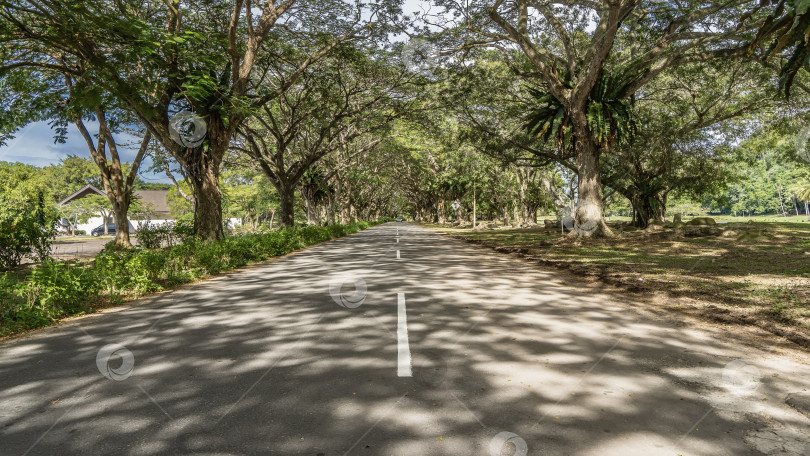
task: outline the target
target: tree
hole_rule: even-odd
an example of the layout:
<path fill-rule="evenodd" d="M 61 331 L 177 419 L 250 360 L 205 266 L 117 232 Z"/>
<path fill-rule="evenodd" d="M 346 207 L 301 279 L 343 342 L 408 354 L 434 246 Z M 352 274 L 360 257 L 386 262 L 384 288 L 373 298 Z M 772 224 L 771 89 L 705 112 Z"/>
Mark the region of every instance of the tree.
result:
<path fill-rule="evenodd" d="M 739 131 L 743 122 L 753 120 L 756 113 L 765 109 L 776 109 L 781 104 L 769 71 L 751 62 L 739 61 L 728 61 L 686 65 L 671 69 L 649 84 L 639 94 L 636 109 L 643 128 L 632 143 L 614 147 L 603 162 L 603 182 L 631 201 L 635 225 L 645 229 L 651 220 L 664 221 L 668 197 L 671 193 L 688 194 L 697 201 L 724 188 L 732 176 L 730 144 L 746 134 Z"/>
<path fill-rule="evenodd" d="M 128 214 L 132 191 L 142 159 L 152 135 L 147 131 L 143 133 L 140 147 L 127 172 L 119 156 L 115 133 L 120 133 L 124 124 L 137 122 L 128 112 L 117 105 L 118 101 L 99 88 L 84 72 L 88 61 L 80 56 L 74 58 L 58 56 L 59 65 L 54 68 L 48 67 L 41 76 L 42 69 L 31 66 L 22 66 L 9 70 L 16 75 L 27 75 L 32 79 L 40 78 L 49 84 L 47 95 L 54 103 L 40 106 L 36 118 L 50 120 L 57 128 L 56 142 L 63 142 L 68 122 L 75 124 L 86 143 L 92 160 L 98 168 L 94 174 L 94 183 L 103 189 L 110 202 L 118 226 L 128 226 Z M 128 230 L 116 230 L 116 246 L 132 248 Z M 87 180 L 88 170 L 79 168 L 79 176 L 66 176 L 69 190 L 77 178 Z M 98 122 L 97 134 L 91 134 L 86 125 L 86 119 Z M 74 167 L 87 164 L 83 160 L 69 157 L 65 164 Z M 24 120 L 29 121 L 36 117 L 32 113 Z M 67 166 L 63 171 L 72 171 Z"/>
<path fill-rule="evenodd" d="M 802 180 L 793 185 L 792 191 L 796 198 L 804 202 L 804 208 L 808 221 L 810 221 L 810 180 Z"/>
<path fill-rule="evenodd" d="M 62 216 L 68 220 L 71 235 L 75 235 L 75 228 L 78 223 L 85 223 L 93 216 L 99 215 L 99 211 L 97 206 L 97 202 L 89 198 L 81 198 L 72 201 L 60 207 L 59 210 Z"/>
<path fill-rule="evenodd" d="M 620 131 L 616 116 L 625 100 L 631 103 L 635 94 L 665 70 L 684 64 L 745 56 L 752 33 L 762 22 L 758 20 L 738 21 L 741 16 L 751 13 L 757 20 L 756 7 L 749 2 L 657 3 L 639 0 L 543 2 L 521 0 L 472 1 L 463 5 L 441 0 L 440 4 L 461 18 L 447 34 L 447 40 L 459 49 L 488 45 L 503 49 L 505 58 L 512 58 L 514 48 L 519 48 L 530 63 L 530 69 L 518 64 L 512 65 L 514 71 L 536 82 L 557 109 L 554 116 L 562 115 L 561 124 L 566 126 L 560 145 L 575 153 L 578 177 L 578 201 L 575 218 L 579 233 L 589 236 L 610 235 L 602 216 L 602 187 L 600 159 Z"/>
<path fill-rule="evenodd" d="M 60 201 L 89 184 L 99 188 L 103 188 L 99 171 L 92 160 L 75 155 L 69 155 L 60 159 L 58 163 L 49 165 L 42 168 L 43 178 L 57 201 Z"/>
<path fill-rule="evenodd" d="M 286 226 L 293 226 L 295 189 L 301 184 L 302 178 L 326 156 L 351 143 L 357 138 L 380 131 L 400 115 L 403 110 L 400 100 L 409 86 L 409 79 L 382 59 L 374 59 L 347 45 L 337 48 L 335 55 L 325 58 L 318 68 L 302 76 L 281 95 L 262 107 L 262 112 L 244 124 L 241 132 L 242 144 L 236 148 L 247 155 L 267 177 L 277 190 L 281 201 L 281 223 Z M 309 185 L 307 189 L 314 190 L 307 195 L 314 197 L 317 189 Z M 271 65 L 267 71 L 277 71 Z"/>
<path fill-rule="evenodd" d="M 786 96 L 790 98 L 791 88 L 798 72 L 810 62 L 810 43 L 807 38 L 810 34 L 810 4 L 805 0 L 770 0 L 775 7 L 773 13 L 768 16 L 750 45 L 752 50 L 768 41 L 768 47 L 764 53 L 765 60 L 778 55 L 784 50 L 789 50 L 790 54 L 781 66 L 779 84 Z"/>
<path fill-rule="evenodd" d="M 0 162 L 0 269 L 9 269 L 19 265 L 24 257 L 40 262 L 49 256 L 52 240 L 55 236 L 58 217 L 53 201 L 53 197 L 40 177 L 38 168 L 17 163 Z"/>
<path fill-rule="evenodd" d="M 125 248 L 132 248 L 129 233 L 129 220 L 128 215 L 132 201 L 132 193 L 139 169 L 149 143 L 152 139 L 150 131 L 144 131 L 140 146 L 129 169 L 125 171 L 125 164 L 121 162 L 118 150 L 118 146 L 113 133 L 116 125 L 111 126 L 108 122 L 108 114 L 103 104 L 97 103 L 94 110 L 95 119 L 98 123 L 98 134 L 93 137 L 88 130 L 83 120 L 80 112 L 73 111 L 71 117 L 85 141 L 92 157 L 101 173 L 102 184 L 116 223 L 116 245 Z M 70 77 L 66 77 L 67 85 L 70 91 L 73 92 L 73 84 Z M 104 231 L 108 234 L 107 225 L 105 216 Z"/>
<path fill-rule="evenodd" d="M 272 220 L 278 207 L 278 194 L 261 172 L 250 166 L 239 165 L 235 164 L 222 173 L 222 184 L 224 199 L 224 211 L 227 216 L 240 219 L 242 226 L 256 230 L 262 221 L 268 221 L 272 226 Z"/>
<path fill-rule="evenodd" d="M 232 4 L 224 2 L 105 2 L 98 4 L 79 2 L 56 3 L 32 0 L 24 3 L 6 2 L 2 17 L 4 27 L 0 38 L 12 51 L 4 53 L 0 74 L 19 67 L 50 69 L 87 78 L 126 105 L 155 139 L 171 152 L 188 174 L 195 198 L 195 232 L 205 239 L 222 238 L 223 231 L 219 174 L 223 158 L 233 137 L 246 119 L 268 102 L 281 96 L 310 68 L 341 43 L 388 34 L 386 22 L 397 19 L 396 1 L 353 5 L 343 2 L 266 1 L 259 11 L 253 3 L 237 0 Z M 258 62 L 278 60 L 280 72 L 256 74 Z M 61 61 L 64 55 L 82 61 L 84 66 L 79 70 L 65 66 Z"/>
<path fill-rule="evenodd" d="M 104 235 L 109 235 L 108 225 L 112 219 L 114 221 L 114 212 L 109 198 L 94 194 L 82 198 L 82 203 L 88 210 L 93 211 L 102 218 L 103 230 Z M 123 231 L 128 231 L 128 221 L 126 225 L 120 225 L 116 224 L 116 233 Z"/>

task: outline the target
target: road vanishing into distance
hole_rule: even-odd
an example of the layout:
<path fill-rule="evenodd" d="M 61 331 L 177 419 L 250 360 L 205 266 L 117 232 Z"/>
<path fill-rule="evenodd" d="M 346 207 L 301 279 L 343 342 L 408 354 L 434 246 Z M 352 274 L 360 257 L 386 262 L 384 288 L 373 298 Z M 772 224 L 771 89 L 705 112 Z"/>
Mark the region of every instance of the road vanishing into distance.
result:
<path fill-rule="evenodd" d="M 764 350 L 732 335 L 734 329 L 686 323 L 677 315 L 665 317 L 639 310 L 632 297 L 582 286 L 570 277 L 406 223 L 386 223 L 357 234 L 144 299 L 125 307 L 78 319 L 0 343 L 0 453 L 4 455 L 244 455 L 556 455 L 679 456 L 810 455 L 810 419 L 797 410 L 810 392 L 810 369 L 802 352 Z"/>

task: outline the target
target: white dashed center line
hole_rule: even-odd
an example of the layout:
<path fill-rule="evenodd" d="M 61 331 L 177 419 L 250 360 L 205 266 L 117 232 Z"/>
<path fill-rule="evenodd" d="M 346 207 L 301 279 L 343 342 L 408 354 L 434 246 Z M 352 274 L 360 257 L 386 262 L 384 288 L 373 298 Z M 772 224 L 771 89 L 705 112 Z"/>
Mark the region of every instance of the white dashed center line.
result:
<path fill-rule="evenodd" d="M 397 373 L 398 377 L 412 377 L 411 358 L 408 339 L 407 320 L 405 300 L 405 293 L 398 293 L 398 327 L 397 331 L 398 353 L 398 368 Z"/>

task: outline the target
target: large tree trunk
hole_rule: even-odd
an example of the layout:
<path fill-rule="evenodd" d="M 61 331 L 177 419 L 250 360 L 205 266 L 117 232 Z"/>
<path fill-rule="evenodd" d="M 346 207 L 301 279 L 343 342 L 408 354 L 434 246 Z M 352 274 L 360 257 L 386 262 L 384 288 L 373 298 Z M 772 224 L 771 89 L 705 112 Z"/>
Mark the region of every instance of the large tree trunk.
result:
<path fill-rule="evenodd" d="M 600 147 L 594 140 L 587 126 L 585 114 L 581 112 L 576 115 L 571 115 L 577 140 L 576 144 L 577 152 L 578 180 L 578 201 L 574 216 L 575 225 L 573 233 L 580 237 L 608 237 L 614 235 L 606 224 L 602 215 L 602 187 L 599 166 L 599 162 L 601 151 Z"/>
<path fill-rule="evenodd" d="M 192 160 L 188 160 L 186 166 L 188 175 L 194 194 L 195 205 L 194 218 L 194 232 L 204 240 L 218 240 L 224 238 L 222 211 L 222 195 L 218 180 L 219 165 L 209 158 L 200 158 Z M 209 156 L 200 150 L 199 154 L 203 157 Z"/>
<path fill-rule="evenodd" d="M 526 194 L 528 186 L 529 172 L 518 168 L 516 171 L 519 183 L 518 190 L 518 194 L 520 210 L 520 220 L 519 224 L 523 226 L 533 225 L 537 222 L 535 217 L 534 221 L 531 220 L 529 203 L 526 197 Z M 523 173 L 526 171 L 526 174 Z"/>
<path fill-rule="evenodd" d="M 327 225 L 335 225 L 336 218 L 335 203 L 335 199 L 333 195 L 329 193 L 328 197 L 326 211 L 326 215 Z"/>
<path fill-rule="evenodd" d="M 308 225 L 316 225 L 318 224 L 315 204 L 305 194 L 304 197 L 306 210 L 307 222 Z"/>
<path fill-rule="evenodd" d="M 279 193 L 280 199 L 280 222 L 282 226 L 289 227 L 294 227 L 294 214 L 295 210 L 294 205 L 294 187 L 285 185 L 281 185 L 277 185 L 276 188 Z"/>
<path fill-rule="evenodd" d="M 666 197 L 656 194 L 654 195 L 641 195 L 634 205 L 634 225 L 640 228 L 646 228 L 651 221 L 655 221 L 664 222 L 666 210 Z"/>
<path fill-rule="evenodd" d="M 502 213 L 504 227 L 510 225 L 510 218 L 509 214 L 508 205 L 504 205 L 503 207 L 502 205 Z"/>
<path fill-rule="evenodd" d="M 349 220 L 350 217 L 349 212 L 349 204 L 345 204 L 341 206 L 340 211 L 340 223 L 343 224 L 347 224 Z"/>
<path fill-rule="evenodd" d="M 195 203 L 194 228 L 194 233 L 204 240 L 216 240 L 224 238 L 224 230 L 222 210 L 222 194 L 218 179 L 223 158 L 230 145 L 230 139 L 228 130 L 224 125 L 222 119 L 215 115 L 211 115 L 207 117 L 206 143 L 185 144 L 193 146 L 174 150 L 175 157 L 187 172 L 187 177 L 191 184 Z"/>
<path fill-rule="evenodd" d="M 119 201 L 118 204 L 114 205 L 114 214 L 113 212 L 116 228 L 116 245 L 120 247 L 128 248 L 132 247 L 129 230 L 129 221 L 127 216 L 129 205 L 129 201 Z"/>

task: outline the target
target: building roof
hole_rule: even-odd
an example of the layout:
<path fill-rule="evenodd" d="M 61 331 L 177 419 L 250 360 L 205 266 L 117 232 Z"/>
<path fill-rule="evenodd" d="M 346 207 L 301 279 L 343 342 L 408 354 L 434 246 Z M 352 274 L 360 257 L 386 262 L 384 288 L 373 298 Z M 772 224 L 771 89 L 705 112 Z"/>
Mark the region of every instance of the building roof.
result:
<path fill-rule="evenodd" d="M 149 207 L 159 216 L 168 215 L 170 211 L 169 206 L 167 202 L 168 190 L 133 190 L 133 196 L 140 199 L 143 204 Z"/>
<path fill-rule="evenodd" d="M 141 203 L 153 211 L 158 219 L 168 218 L 170 211 L 169 206 L 167 202 L 168 190 L 136 190 L 132 192 L 134 197 L 140 199 Z M 65 205 L 75 200 L 83 198 L 90 195 L 95 194 L 106 197 L 106 193 L 92 185 L 89 184 L 75 192 L 60 202 L 59 205 Z"/>
<path fill-rule="evenodd" d="M 77 199 L 83 198 L 91 194 L 96 194 L 105 197 L 106 193 L 92 185 L 88 184 L 64 199 L 59 203 L 60 206 L 67 204 Z"/>

